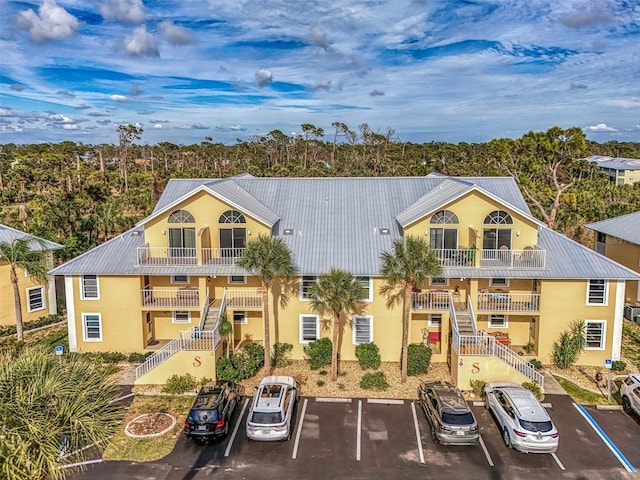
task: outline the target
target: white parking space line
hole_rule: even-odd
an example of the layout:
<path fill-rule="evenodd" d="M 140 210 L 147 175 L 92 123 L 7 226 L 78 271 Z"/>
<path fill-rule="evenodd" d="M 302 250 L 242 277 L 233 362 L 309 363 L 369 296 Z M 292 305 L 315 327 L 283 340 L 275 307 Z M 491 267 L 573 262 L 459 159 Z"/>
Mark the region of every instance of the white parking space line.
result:
<path fill-rule="evenodd" d="M 417 416 L 415 406 L 415 402 L 412 401 L 411 404 L 412 412 L 414 423 L 416 435 L 420 461 L 423 465 L 425 462 L 424 453 L 421 438 Z"/>
<path fill-rule="evenodd" d="M 556 453 L 551 453 L 551 455 L 554 460 L 562 471 L 566 470 L 564 466 L 560 460 L 557 456 Z"/>
<path fill-rule="evenodd" d="M 361 460 L 361 436 L 362 414 L 362 400 L 358 400 L 358 407 L 357 428 L 356 451 L 356 460 L 359 461 Z"/>
<path fill-rule="evenodd" d="M 72 468 L 94 464 L 103 463 L 103 459 L 97 459 L 95 460 L 89 460 L 81 462 L 67 464 L 56 467 L 58 469 L 65 469 Z"/>
<path fill-rule="evenodd" d="M 302 430 L 302 428 L 308 401 L 305 397 L 303 404 L 302 412 L 301 413 L 297 431 L 293 450 L 292 459 L 297 459 L 297 454 L 299 442 Z"/>
<path fill-rule="evenodd" d="M 493 467 L 495 466 L 493 461 L 489 453 L 485 443 L 481 435 L 479 437 L 479 442 L 484 452 L 486 458 L 490 466 Z"/>
<path fill-rule="evenodd" d="M 371 399 L 367 399 L 367 403 L 375 404 L 396 405 L 402 405 L 404 404 L 404 400 L 400 399 L 378 399 L 375 398 Z"/>
<path fill-rule="evenodd" d="M 228 443 L 227 447 L 225 450 L 224 456 L 227 457 L 229 456 L 233 443 L 238 431 L 247 406 L 249 402 L 249 398 L 245 398 L 242 409 L 238 418 L 238 419 Z"/>

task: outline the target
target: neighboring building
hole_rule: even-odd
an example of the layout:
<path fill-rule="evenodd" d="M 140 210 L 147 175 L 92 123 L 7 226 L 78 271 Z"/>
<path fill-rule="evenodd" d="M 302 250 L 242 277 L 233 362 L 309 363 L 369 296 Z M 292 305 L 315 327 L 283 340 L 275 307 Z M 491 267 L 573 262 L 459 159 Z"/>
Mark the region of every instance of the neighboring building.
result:
<path fill-rule="evenodd" d="M 594 249 L 599 253 L 640 274 L 640 211 L 586 225 L 584 226 L 596 232 Z M 640 305 L 640 282 L 636 280 L 629 280 L 626 285 L 625 300 L 627 304 Z M 637 314 L 640 315 L 640 307 Z"/>
<path fill-rule="evenodd" d="M 444 272 L 412 296 L 410 342 L 431 344 L 434 362 L 450 362 L 453 378 L 465 389 L 472 378 L 543 381 L 525 360 L 529 354 L 548 364 L 553 343 L 574 319 L 586 321 L 587 347 L 579 359 L 582 364 L 603 365 L 606 358 L 620 358 L 625 280 L 639 280 L 640 275 L 549 229 L 532 215 L 513 178 L 435 176 L 381 178 L 260 178 L 244 175 L 223 179 L 176 179 L 169 182 L 153 212 L 132 229 L 49 272 L 65 277 L 70 350 L 75 351 L 141 351 L 163 347 L 138 369 L 138 383 L 162 383 L 172 374 L 190 372 L 198 378 L 215 375 L 215 361 L 222 353 L 215 322 L 223 312 L 233 322 L 233 347 L 264 340 L 260 280 L 234 265 L 249 241 L 261 234 L 279 237 L 290 247 L 299 272 L 293 293 L 275 284 L 269 302 L 272 341 L 293 344 L 293 358 L 303 359 L 303 346 L 323 336 L 332 337 L 326 321 L 311 312 L 307 290 L 317 277 L 335 267 L 351 272 L 364 284 L 366 311 L 346 324 L 340 347 L 341 360 L 355 360 L 355 344 L 375 342 L 384 361 L 399 361 L 402 331 L 402 306 L 389 307 L 379 288 L 385 284 L 379 273 L 381 252 L 391 249 L 393 240 L 411 235 L 428 239 L 441 260 Z M 287 292 L 289 297 L 286 306 L 280 301 Z"/>
<path fill-rule="evenodd" d="M 52 278 L 47 284 L 43 284 L 23 271 L 18 271 L 18 283 L 21 301 L 23 323 L 51 314 L 57 313 L 55 286 Z M 0 325 L 14 325 L 16 321 L 13 285 L 10 280 L 10 267 L 7 261 L 0 255 Z M 31 235 L 4 225 L 0 224 L 0 243 L 10 243 L 17 239 L 31 237 Z M 64 247 L 56 243 L 38 238 L 39 242 L 33 242 L 33 248 L 40 250 L 44 248 L 47 252 L 52 267 L 53 265 L 53 251 Z"/>
<path fill-rule="evenodd" d="M 599 156 L 598 155 L 588 157 L 585 159 L 598 164 L 599 168 L 608 174 L 611 181 L 617 185 L 628 184 L 632 184 L 640 181 L 640 159 L 625 158 L 621 157 Z"/>

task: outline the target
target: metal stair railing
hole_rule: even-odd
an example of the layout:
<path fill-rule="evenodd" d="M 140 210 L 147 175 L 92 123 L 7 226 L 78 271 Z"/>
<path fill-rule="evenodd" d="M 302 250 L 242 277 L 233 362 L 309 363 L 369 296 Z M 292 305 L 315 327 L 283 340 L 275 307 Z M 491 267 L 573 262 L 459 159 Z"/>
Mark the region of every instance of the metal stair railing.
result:
<path fill-rule="evenodd" d="M 200 320 L 198 327 L 201 330 L 203 330 L 204 325 L 206 321 L 210 306 L 210 302 L 209 295 L 208 293 L 205 300 L 205 305 L 203 309 L 203 311 L 201 315 Z"/>

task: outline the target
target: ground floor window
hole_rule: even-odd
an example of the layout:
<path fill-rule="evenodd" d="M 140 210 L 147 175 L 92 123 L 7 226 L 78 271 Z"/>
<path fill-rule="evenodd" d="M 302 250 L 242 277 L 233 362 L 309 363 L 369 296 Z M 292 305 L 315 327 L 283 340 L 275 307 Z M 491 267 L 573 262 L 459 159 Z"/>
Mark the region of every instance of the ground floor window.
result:
<path fill-rule="evenodd" d="M 242 311 L 234 311 L 233 314 L 233 320 L 235 324 L 247 324 L 248 322 L 246 312 Z"/>
<path fill-rule="evenodd" d="M 504 328 L 508 326 L 508 318 L 506 315 L 500 314 L 489 315 L 488 327 L 491 328 Z"/>
<path fill-rule="evenodd" d="M 440 314 L 430 314 L 428 318 L 428 326 L 431 327 L 441 327 L 442 325 L 442 315 Z"/>
<path fill-rule="evenodd" d="M 319 339 L 319 317 L 314 315 L 300 315 L 300 343 L 309 343 L 315 341 Z"/>
<path fill-rule="evenodd" d="M 173 323 L 180 324 L 187 324 L 191 323 L 189 311 L 176 311 L 173 315 Z"/>
<path fill-rule="evenodd" d="M 373 340 L 373 316 L 354 316 L 352 320 L 353 340 L 353 344 L 360 344 L 371 343 Z"/>
<path fill-rule="evenodd" d="M 34 287 L 27 289 L 28 307 L 28 311 L 30 312 L 39 310 L 43 310 L 45 308 L 45 304 L 44 287 Z"/>
<path fill-rule="evenodd" d="M 605 347 L 605 343 L 606 321 L 602 320 L 587 320 L 585 323 L 585 328 L 586 344 L 585 349 L 590 350 L 603 350 Z"/>
<path fill-rule="evenodd" d="M 83 335 L 84 341 L 102 341 L 101 315 L 97 313 L 82 313 L 83 329 Z"/>

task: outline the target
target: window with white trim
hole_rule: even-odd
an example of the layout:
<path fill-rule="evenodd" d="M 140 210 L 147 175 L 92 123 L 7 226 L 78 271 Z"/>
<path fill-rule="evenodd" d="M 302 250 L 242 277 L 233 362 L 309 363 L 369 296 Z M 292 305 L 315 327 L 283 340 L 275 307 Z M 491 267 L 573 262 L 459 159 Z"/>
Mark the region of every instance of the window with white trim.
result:
<path fill-rule="evenodd" d="M 431 327 L 441 327 L 442 325 L 442 314 L 429 314 L 428 321 L 428 326 Z"/>
<path fill-rule="evenodd" d="M 187 311 L 174 311 L 173 314 L 172 323 L 177 324 L 187 324 L 191 323 L 190 313 Z"/>
<path fill-rule="evenodd" d="M 448 278 L 440 277 L 429 278 L 429 285 L 432 286 L 448 286 L 449 284 L 449 280 Z"/>
<path fill-rule="evenodd" d="M 357 282 L 362 286 L 363 294 L 361 300 L 367 302 L 373 301 L 373 281 L 371 277 L 365 276 L 356 276 L 355 278 Z"/>
<path fill-rule="evenodd" d="M 320 331 L 319 317 L 316 315 L 300 315 L 300 343 L 309 343 L 318 340 Z"/>
<path fill-rule="evenodd" d="M 500 278 L 496 277 L 498 278 L 490 278 L 490 286 L 493 287 L 508 287 L 509 285 L 509 279 L 507 278 Z"/>
<path fill-rule="evenodd" d="M 44 287 L 41 286 L 37 287 L 27 288 L 28 310 L 29 312 L 41 310 L 45 309 L 45 302 Z"/>
<path fill-rule="evenodd" d="M 232 276 L 228 276 L 228 283 L 231 284 L 245 284 L 247 283 L 246 278 L 246 276 L 242 275 L 230 275 Z"/>
<path fill-rule="evenodd" d="M 174 284 L 188 284 L 189 282 L 189 276 L 185 275 L 172 275 L 171 278 L 171 283 Z"/>
<path fill-rule="evenodd" d="M 603 279 L 592 279 L 588 281 L 587 294 L 587 305 L 607 305 L 607 281 Z"/>
<path fill-rule="evenodd" d="M 309 294 L 309 289 L 313 284 L 317 282 L 317 276 L 302 276 L 300 282 L 300 300 L 304 300 L 308 301 L 313 300 Z"/>
<path fill-rule="evenodd" d="M 233 314 L 233 322 L 236 324 L 247 324 L 248 320 L 247 315 L 245 311 L 234 311 Z"/>
<path fill-rule="evenodd" d="M 97 275 L 84 275 L 80 277 L 81 287 L 81 299 L 99 299 L 99 283 Z"/>
<path fill-rule="evenodd" d="M 369 343 L 373 342 L 373 316 L 353 316 L 352 320 L 353 342 L 354 345 Z"/>
<path fill-rule="evenodd" d="M 508 316 L 501 314 L 494 314 L 489 316 L 488 325 L 489 328 L 504 328 L 508 327 Z"/>
<path fill-rule="evenodd" d="M 83 337 L 84 341 L 89 342 L 98 342 L 102 341 L 102 336 L 101 315 L 98 313 L 82 313 L 82 321 Z"/>
<path fill-rule="evenodd" d="M 585 320 L 585 335 L 586 339 L 585 350 L 604 350 L 605 346 L 606 320 Z"/>

